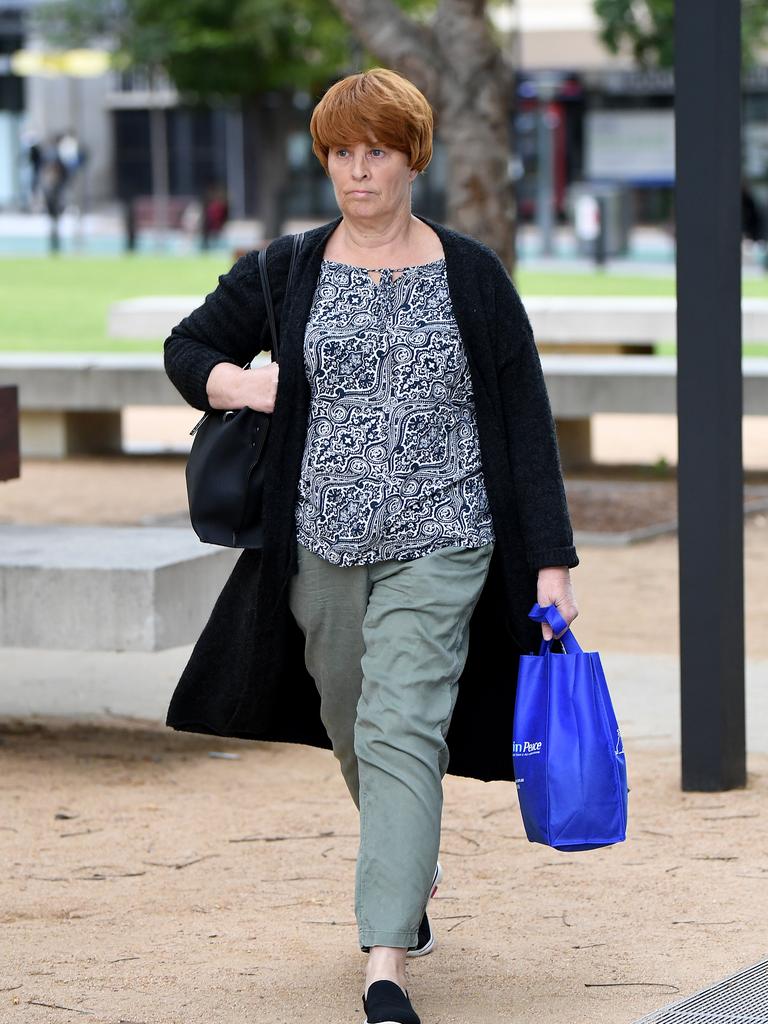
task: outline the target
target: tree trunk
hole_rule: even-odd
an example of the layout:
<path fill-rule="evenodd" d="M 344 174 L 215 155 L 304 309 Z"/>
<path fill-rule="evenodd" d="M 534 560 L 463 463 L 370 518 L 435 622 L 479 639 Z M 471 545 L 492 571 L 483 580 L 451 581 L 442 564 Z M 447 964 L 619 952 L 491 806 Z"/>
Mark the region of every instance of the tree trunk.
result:
<path fill-rule="evenodd" d="M 511 173 L 512 141 L 510 129 L 511 115 L 511 93 L 509 72 L 490 33 L 483 0 L 443 0 L 439 7 L 434 30 L 439 49 L 444 56 L 446 72 L 440 78 L 438 99 L 439 133 L 447 154 L 447 215 L 449 223 L 457 229 L 482 240 L 495 250 L 510 272 L 514 269 L 516 220 L 514 188 Z"/>
<path fill-rule="evenodd" d="M 246 175 L 246 182 L 252 181 L 251 187 L 246 189 L 246 205 L 248 213 L 255 216 L 261 221 L 263 238 L 270 241 L 281 233 L 284 217 L 284 189 L 288 174 L 287 151 L 287 135 L 293 120 L 292 95 L 286 91 L 273 91 L 243 101 L 244 145 L 244 162 L 255 169 L 254 176 Z"/>
<path fill-rule="evenodd" d="M 516 208 L 511 173 L 512 140 L 510 130 L 514 76 L 493 38 L 485 9 L 485 0 L 440 0 L 431 27 L 409 18 L 390 0 L 333 0 L 334 4 L 366 48 L 389 67 L 409 78 L 427 97 L 436 113 L 436 134 L 445 147 L 448 163 L 446 208 L 448 225 L 485 242 L 495 250 L 511 274 L 515 263 Z"/>

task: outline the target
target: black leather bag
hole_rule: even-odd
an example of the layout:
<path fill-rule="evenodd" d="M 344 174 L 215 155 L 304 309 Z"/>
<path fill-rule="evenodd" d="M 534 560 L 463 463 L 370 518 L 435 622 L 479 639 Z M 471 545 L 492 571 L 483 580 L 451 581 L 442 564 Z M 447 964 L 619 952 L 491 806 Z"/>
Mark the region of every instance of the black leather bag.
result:
<path fill-rule="evenodd" d="M 207 412 L 190 432 L 194 437 L 185 472 L 191 524 L 202 542 L 235 548 L 261 548 L 263 543 L 262 518 L 262 498 L 264 482 L 264 454 L 268 440 L 271 414 L 244 407 L 238 410 Z M 277 330 L 267 271 L 266 250 L 260 250 L 258 258 L 260 275 L 272 340 L 272 361 L 279 359 Z M 303 233 L 294 236 L 285 295 L 289 291 L 297 254 L 303 241 Z"/>

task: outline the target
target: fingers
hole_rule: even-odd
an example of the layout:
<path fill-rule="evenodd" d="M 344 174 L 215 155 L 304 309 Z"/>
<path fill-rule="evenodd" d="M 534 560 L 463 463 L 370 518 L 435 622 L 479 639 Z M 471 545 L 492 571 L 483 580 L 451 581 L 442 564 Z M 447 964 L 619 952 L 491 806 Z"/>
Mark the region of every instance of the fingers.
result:
<path fill-rule="evenodd" d="M 253 368 L 248 372 L 248 382 L 245 394 L 245 404 L 254 410 L 270 414 L 274 412 L 278 386 L 278 363 L 272 362 L 268 366 Z"/>
<path fill-rule="evenodd" d="M 551 600 L 545 601 L 539 600 L 539 603 L 544 607 L 548 605 L 554 605 L 566 623 L 566 628 L 555 634 L 551 626 L 546 622 L 541 622 L 543 640 L 548 641 L 554 638 L 559 639 L 563 636 L 579 613 L 578 609 L 574 601 L 563 601 Z"/>
<path fill-rule="evenodd" d="M 567 624 L 567 628 L 556 634 L 556 639 L 559 639 L 568 629 L 579 613 L 578 609 L 575 604 L 564 606 L 558 606 L 558 610 Z"/>
<path fill-rule="evenodd" d="M 560 613 L 567 624 L 566 628 L 557 634 L 557 639 L 564 634 L 578 615 L 578 610 L 574 607 L 568 608 L 559 608 Z"/>

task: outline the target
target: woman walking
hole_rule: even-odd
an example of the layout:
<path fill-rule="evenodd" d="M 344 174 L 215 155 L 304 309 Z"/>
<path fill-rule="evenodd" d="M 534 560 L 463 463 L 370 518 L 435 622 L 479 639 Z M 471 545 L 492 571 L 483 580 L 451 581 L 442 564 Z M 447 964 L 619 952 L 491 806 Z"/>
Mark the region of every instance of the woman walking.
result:
<path fill-rule="evenodd" d="M 331 747 L 361 818 L 354 898 L 360 948 L 368 954 L 362 1000 L 368 1024 L 420 1024 L 406 987 L 406 958 L 428 954 L 436 945 L 426 906 L 443 874 L 438 859 L 445 772 L 485 779 L 512 779 L 511 732 L 518 655 L 537 647 L 537 627 L 526 616 L 533 603 L 555 604 L 568 624 L 578 615 L 568 569 L 578 564 L 567 510 L 553 420 L 531 330 L 519 297 L 496 253 L 482 243 L 411 212 L 411 184 L 432 158 L 432 111 L 424 96 L 402 76 L 381 68 L 345 78 L 330 88 L 311 115 L 312 148 L 331 180 L 341 216 L 305 234 L 289 292 L 285 293 L 292 237 L 279 237 L 267 251 L 270 280 L 280 323 L 280 363 L 241 370 L 255 352 L 271 348 L 256 252 L 242 257 L 197 310 L 175 327 L 165 344 L 166 373 L 187 401 L 199 410 L 251 408 L 272 413 L 264 495 L 264 548 L 244 551 L 218 599 L 174 694 L 166 722 L 176 729 Z"/>

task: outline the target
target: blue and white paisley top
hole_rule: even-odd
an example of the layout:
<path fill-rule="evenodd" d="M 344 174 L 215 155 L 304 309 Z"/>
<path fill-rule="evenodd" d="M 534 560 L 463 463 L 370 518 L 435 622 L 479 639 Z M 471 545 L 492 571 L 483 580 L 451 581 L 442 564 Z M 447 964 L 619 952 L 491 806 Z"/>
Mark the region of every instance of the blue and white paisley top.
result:
<path fill-rule="evenodd" d="M 387 559 L 410 560 L 448 546 L 478 547 L 495 539 L 482 471 L 471 381 L 465 352 L 451 306 L 444 259 L 395 271 L 384 267 L 377 285 L 366 268 L 323 259 L 305 335 L 304 362 L 312 396 L 296 506 L 297 541 L 326 560 L 337 565 L 365 564 Z"/>

